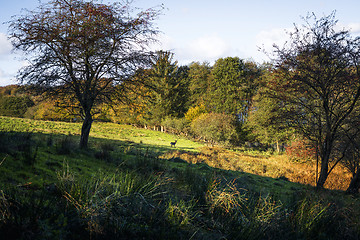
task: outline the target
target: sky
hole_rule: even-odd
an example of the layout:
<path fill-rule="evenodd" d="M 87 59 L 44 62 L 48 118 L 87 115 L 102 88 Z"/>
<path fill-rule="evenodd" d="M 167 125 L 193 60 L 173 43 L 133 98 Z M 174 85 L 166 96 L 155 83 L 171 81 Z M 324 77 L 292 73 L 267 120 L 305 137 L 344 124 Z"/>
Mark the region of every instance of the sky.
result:
<path fill-rule="evenodd" d="M 154 50 L 171 50 L 174 54 L 174 59 L 178 61 L 180 65 L 185 65 L 194 61 L 214 63 L 217 59 L 225 57 L 238 57 L 242 59 L 262 63 L 270 60 L 268 56 L 258 49 L 261 48 L 268 52 L 272 51 L 272 44 L 282 45 L 288 37 L 287 31 L 291 31 L 295 24 L 300 25 L 305 22 L 301 19 L 309 13 L 314 13 L 318 17 L 329 16 L 334 10 L 340 26 L 350 30 L 355 35 L 360 34 L 360 0 L 299 0 L 295 1 L 289 0 L 154 0 L 133 0 L 132 6 L 145 10 L 163 4 L 164 8 L 159 18 L 155 21 L 155 25 L 161 33 L 159 35 L 159 45 L 153 46 Z M 39 4 L 39 0 L 0 0 L 0 86 L 3 86 L 16 83 L 16 74 L 19 69 L 27 64 L 20 53 L 13 53 L 11 44 L 7 38 L 8 21 L 14 16 L 21 14 L 23 9 L 34 10 Z M 111 3 L 115 0 L 103 0 L 103 3 Z M 49 0 L 41 0 L 42 4 Z"/>

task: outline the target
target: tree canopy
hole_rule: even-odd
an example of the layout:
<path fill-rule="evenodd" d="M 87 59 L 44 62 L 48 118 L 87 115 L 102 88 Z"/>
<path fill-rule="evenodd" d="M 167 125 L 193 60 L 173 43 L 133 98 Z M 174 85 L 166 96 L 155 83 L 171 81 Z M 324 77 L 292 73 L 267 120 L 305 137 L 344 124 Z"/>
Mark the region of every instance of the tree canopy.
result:
<path fill-rule="evenodd" d="M 101 102 L 111 102 L 114 98 L 123 97 L 121 93 L 121 87 L 114 88 L 115 85 L 121 85 L 124 81 L 128 81 L 139 66 L 146 66 L 150 64 L 152 54 L 147 47 L 154 39 L 157 31 L 153 24 L 160 11 L 151 9 L 134 14 L 129 4 L 115 3 L 111 5 L 81 0 L 53 0 L 48 3 L 43 4 L 33 11 L 27 11 L 25 15 L 19 16 L 12 20 L 9 28 L 10 38 L 15 49 L 25 52 L 30 63 L 20 71 L 19 77 L 22 83 L 33 84 L 46 90 L 51 90 L 54 95 L 72 97 L 73 101 L 78 101 L 81 107 L 81 114 L 84 120 L 81 135 L 80 147 L 86 148 L 92 121 L 92 110 L 95 105 Z"/>
<path fill-rule="evenodd" d="M 212 77 L 210 83 L 208 94 L 209 99 L 210 107 L 212 111 L 220 113 L 234 114 L 239 114 L 242 110 L 242 105 L 241 98 L 240 87 L 244 80 L 244 65 L 243 60 L 237 57 L 228 57 L 226 58 L 221 58 L 216 61 L 211 71 Z"/>
<path fill-rule="evenodd" d="M 176 61 L 173 61 L 173 53 L 166 51 L 159 51 L 153 61 L 149 76 L 148 83 L 151 89 L 151 94 L 152 98 L 149 103 L 149 113 L 154 121 L 154 123 L 160 125 L 162 120 L 164 120 L 166 116 L 179 117 L 183 116 L 186 110 L 187 96 L 187 67 L 179 67 Z"/>

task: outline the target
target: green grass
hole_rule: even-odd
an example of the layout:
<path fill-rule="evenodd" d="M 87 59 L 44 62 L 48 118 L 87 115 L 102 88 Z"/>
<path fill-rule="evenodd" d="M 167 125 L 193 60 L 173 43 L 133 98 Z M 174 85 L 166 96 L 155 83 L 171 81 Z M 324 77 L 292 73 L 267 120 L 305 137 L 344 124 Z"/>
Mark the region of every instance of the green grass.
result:
<path fill-rule="evenodd" d="M 338 191 L 315 192 L 311 186 L 289 181 L 287 170 L 282 169 L 271 156 L 251 156 L 218 148 L 208 148 L 203 145 L 174 135 L 110 123 L 94 123 L 90 137 L 90 149 L 81 151 L 78 147 L 80 124 L 0 117 L 0 234 L 8 239 L 211 239 L 358 239 L 360 235 L 360 211 L 358 199 L 347 196 Z M 171 148 L 169 143 L 178 138 L 177 148 Z"/>
<path fill-rule="evenodd" d="M 170 149 L 170 143 L 177 139 L 178 139 L 176 147 L 181 150 L 188 151 L 198 151 L 198 148 L 205 145 L 191 141 L 185 138 L 152 130 L 138 129 L 129 125 L 121 125 L 112 123 L 94 122 L 90 134 L 90 144 L 96 145 L 99 141 L 96 139 L 102 139 L 119 141 L 142 145 L 143 146 L 161 150 Z M 0 116 L 0 131 L 27 132 L 40 133 L 58 135 L 67 135 L 69 134 L 79 136 L 81 131 L 81 123 L 72 123 L 49 121 L 39 121 L 26 119 L 3 117 Z"/>

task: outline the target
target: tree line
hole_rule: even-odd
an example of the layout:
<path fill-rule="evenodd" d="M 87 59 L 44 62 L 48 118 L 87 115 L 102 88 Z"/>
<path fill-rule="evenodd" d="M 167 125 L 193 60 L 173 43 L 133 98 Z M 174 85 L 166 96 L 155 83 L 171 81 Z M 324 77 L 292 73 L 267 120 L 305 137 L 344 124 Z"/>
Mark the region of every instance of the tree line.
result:
<path fill-rule="evenodd" d="M 317 188 L 323 188 L 328 176 L 337 164 L 343 163 L 352 171 L 353 177 L 348 192 L 358 192 L 360 185 L 359 156 L 359 145 L 358 137 L 360 118 L 359 112 L 360 80 L 359 62 L 360 58 L 359 39 L 351 35 L 349 29 L 337 30 L 335 13 L 318 19 L 313 13 L 305 17 L 303 26 L 296 26 L 289 34 L 289 41 L 283 46 L 274 46 L 272 63 L 261 65 L 235 57 L 220 58 L 213 64 L 194 62 L 187 66 L 179 66 L 170 51 L 151 52 L 148 47 L 154 41 L 158 31 L 153 24 L 162 10 L 153 8 L 135 13 L 129 3 L 108 5 L 94 1 L 74 0 L 53 0 L 22 16 L 15 17 L 10 23 L 10 38 L 15 49 L 27 53 L 31 64 L 23 68 L 19 73 L 20 82 L 48 97 L 46 101 L 31 106 L 33 118 L 59 118 L 77 120 L 81 117 L 82 125 L 80 147 L 86 149 L 93 119 L 135 124 L 180 134 L 189 134 L 207 141 L 233 145 L 243 145 L 251 142 L 272 145 L 278 150 L 294 136 L 301 138 L 310 151 L 312 157 L 317 159 Z M 57 110 L 57 114 L 51 115 L 49 108 Z M 10 97 L 3 97 L 1 101 L 9 101 Z"/>
<path fill-rule="evenodd" d="M 158 51 L 152 59 L 152 64 L 150 68 L 141 68 L 137 70 L 129 81 L 119 86 L 113 86 L 113 92 L 122 91 L 124 96 L 118 99 L 114 99 L 111 105 L 100 102 L 92 109 L 93 119 L 100 121 L 107 121 L 134 125 L 147 128 L 171 132 L 178 134 L 191 135 L 213 143 L 224 143 L 230 145 L 239 145 L 250 140 L 250 133 L 248 123 L 248 116 L 263 76 L 267 69 L 253 62 L 243 60 L 237 57 L 219 58 L 212 67 L 208 62 L 203 63 L 195 62 L 185 66 L 180 66 L 174 59 L 174 54 L 168 51 Z M 30 88 L 30 95 L 22 94 L 20 90 L 11 95 L 4 93 L 20 87 L 15 85 L 3 88 L 2 98 L 31 96 L 33 103 L 27 107 L 27 111 L 17 115 L 19 117 L 25 117 L 46 120 L 81 121 L 81 108 L 79 104 L 69 92 L 66 98 L 55 96 L 49 97 L 48 94 L 38 95 Z M 17 108 L 16 104 L 8 104 L 9 107 Z M 14 116 L 4 112 L 0 112 L 4 115 Z M 266 144 L 273 144 L 269 140 Z"/>

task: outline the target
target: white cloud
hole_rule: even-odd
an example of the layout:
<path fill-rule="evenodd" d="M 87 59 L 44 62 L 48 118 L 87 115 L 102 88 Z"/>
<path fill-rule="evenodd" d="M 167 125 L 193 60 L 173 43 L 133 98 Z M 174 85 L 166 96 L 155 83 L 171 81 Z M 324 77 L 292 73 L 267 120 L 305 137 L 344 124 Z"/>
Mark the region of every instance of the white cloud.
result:
<path fill-rule="evenodd" d="M 179 47 L 174 49 L 176 55 L 179 59 L 179 63 L 185 64 L 189 63 L 193 61 L 201 61 L 199 62 L 205 61 L 212 62 L 216 60 L 221 57 L 225 57 L 235 54 L 231 50 L 231 46 L 223 39 L 217 35 L 206 35 L 208 36 L 203 36 L 189 41 L 183 44 Z"/>
<path fill-rule="evenodd" d="M 181 64 L 187 64 L 193 61 L 206 61 L 211 62 L 221 57 L 231 56 L 235 53 L 227 42 L 216 34 L 204 36 L 193 39 L 188 40 L 182 39 L 175 39 L 163 34 L 158 36 L 159 44 L 153 45 L 151 47 L 152 50 L 167 50 L 171 51 L 175 53 L 175 59 Z"/>
<path fill-rule="evenodd" d="M 10 42 L 7 38 L 7 36 L 3 33 L 0 32 L 0 58 L 5 57 L 3 56 L 7 56 L 12 53 L 11 52 L 12 46 Z"/>
<path fill-rule="evenodd" d="M 351 30 L 349 31 L 352 33 L 359 33 L 360 31 L 360 23 L 351 23 L 347 25 L 347 28 Z"/>
<path fill-rule="evenodd" d="M 16 68 L 19 64 L 16 61 L 12 60 L 14 56 L 11 54 L 12 46 L 10 42 L 7 38 L 6 34 L 0 32 L 0 86 L 4 86 L 12 84 L 15 84 L 14 77 L 15 79 Z"/>
<path fill-rule="evenodd" d="M 256 45 L 263 50 L 265 50 L 265 52 L 270 53 L 274 50 L 273 46 L 276 45 L 280 47 L 284 46 L 284 45 L 289 39 L 289 33 L 293 31 L 295 29 L 287 28 L 274 28 L 274 29 L 263 31 L 257 34 L 256 39 Z M 351 23 L 349 24 L 344 25 L 342 24 L 338 24 L 335 26 L 335 30 L 338 31 L 345 29 L 351 31 L 349 32 L 356 35 L 360 35 L 360 23 Z"/>
<path fill-rule="evenodd" d="M 12 84 L 13 84 L 17 83 L 12 79 L 15 77 L 10 74 L 5 72 L 1 69 L 0 70 L 0 86 L 4 86 Z"/>
<path fill-rule="evenodd" d="M 220 57 L 229 50 L 229 46 L 224 40 L 219 37 L 215 35 L 211 36 L 206 36 L 198 38 L 189 43 L 188 47 L 188 51 L 189 51 L 195 56 L 211 59 L 215 58 Z"/>
<path fill-rule="evenodd" d="M 284 29 L 276 28 L 266 31 L 262 31 L 256 35 L 256 46 L 257 46 L 266 52 L 272 52 L 273 50 L 273 46 L 275 45 L 280 46 L 280 47 L 284 45 L 289 38 L 289 34 L 287 33 L 291 30 L 287 29 Z"/>
<path fill-rule="evenodd" d="M 159 34 L 157 37 L 157 43 L 151 44 L 150 49 L 154 51 L 161 50 L 171 50 L 174 46 L 174 40 L 170 37 L 164 34 Z"/>

